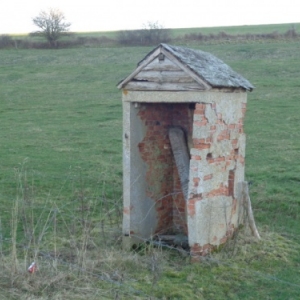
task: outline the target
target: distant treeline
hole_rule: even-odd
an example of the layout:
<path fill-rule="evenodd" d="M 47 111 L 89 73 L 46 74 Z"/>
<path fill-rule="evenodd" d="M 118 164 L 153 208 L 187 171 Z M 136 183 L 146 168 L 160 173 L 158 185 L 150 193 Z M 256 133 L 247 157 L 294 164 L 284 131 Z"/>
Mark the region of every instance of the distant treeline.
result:
<path fill-rule="evenodd" d="M 276 31 L 270 33 L 252 34 L 254 33 L 240 34 L 229 34 L 223 31 L 216 34 L 204 34 L 199 31 L 199 33 L 194 33 L 186 34 L 182 36 L 172 37 L 171 30 L 160 28 L 122 31 L 118 32 L 115 38 L 110 38 L 106 36 L 77 36 L 74 33 L 69 35 L 58 41 L 57 48 L 66 48 L 82 46 L 114 46 L 118 45 L 133 46 L 145 46 L 156 45 L 163 42 L 167 43 L 188 42 L 197 41 L 201 42 L 224 41 L 235 41 L 258 40 L 296 39 L 300 37 L 293 25 L 290 29 L 283 33 Z M 10 36 L 11 35 L 0 35 L 0 49 L 8 48 L 35 49 L 47 49 L 52 47 L 46 40 L 36 39 L 30 35 L 23 38 Z"/>

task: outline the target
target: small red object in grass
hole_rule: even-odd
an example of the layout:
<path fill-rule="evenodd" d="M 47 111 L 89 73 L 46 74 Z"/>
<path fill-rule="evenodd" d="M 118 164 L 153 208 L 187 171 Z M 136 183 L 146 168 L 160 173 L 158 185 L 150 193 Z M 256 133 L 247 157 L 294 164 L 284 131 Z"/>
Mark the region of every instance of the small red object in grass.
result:
<path fill-rule="evenodd" d="M 37 271 L 37 266 L 35 262 L 32 262 L 30 266 L 28 267 L 28 271 L 29 273 L 33 273 Z"/>

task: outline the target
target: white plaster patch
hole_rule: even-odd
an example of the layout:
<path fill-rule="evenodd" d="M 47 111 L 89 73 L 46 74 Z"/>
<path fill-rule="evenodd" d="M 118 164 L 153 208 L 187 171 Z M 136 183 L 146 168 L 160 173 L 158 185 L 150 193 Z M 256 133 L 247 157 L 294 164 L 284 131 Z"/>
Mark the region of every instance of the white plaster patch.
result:
<path fill-rule="evenodd" d="M 230 137 L 231 141 L 233 139 L 238 139 L 240 135 L 240 134 L 238 129 L 231 129 L 230 132 Z"/>
<path fill-rule="evenodd" d="M 192 216 L 188 215 L 187 218 L 188 231 L 188 235 L 189 245 L 191 246 L 198 242 L 197 241 L 198 231 L 196 219 L 198 218 L 196 216 Z"/>
<path fill-rule="evenodd" d="M 229 166 L 227 166 L 227 170 L 231 170 L 235 169 L 236 165 L 236 161 L 235 160 L 231 160 Z"/>
<path fill-rule="evenodd" d="M 203 153 L 203 150 L 200 150 L 195 148 L 191 148 L 190 153 L 192 155 L 198 156 L 202 157 Z"/>
<path fill-rule="evenodd" d="M 201 114 L 194 114 L 193 119 L 193 121 L 202 121 L 203 117 Z"/>
<path fill-rule="evenodd" d="M 245 166 L 239 162 L 237 160 L 235 172 L 234 185 L 234 197 L 237 197 L 238 193 L 238 183 L 244 181 Z"/>
<path fill-rule="evenodd" d="M 207 104 L 205 110 L 205 116 L 208 120 L 209 123 L 214 124 L 215 124 L 217 120 L 217 116 L 215 111 L 213 110 L 211 105 Z"/>
<path fill-rule="evenodd" d="M 206 138 L 210 137 L 210 126 L 212 125 L 200 126 L 202 127 L 198 126 L 195 126 L 194 124 L 193 131 L 193 138 L 199 138 L 197 139 Z"/>
<path fill-rule="evenodd" d="M 213 144 L 211 147 L 212 154 L 214 158 L 227 156 L 230 155 L 232 149 L 232 145 L 230 140 L 221 140 L 221 141 L 213 143 Z"/>
<path fill-rule="evenodd" d="M 226 235 L 226 231 L 229 229 L 228 226 L 231 223 L 232 197 L 226 196 L 218 196 L 208 199 L 204 199 L 195 203 L 196 207 L 196 228 L 194 229 L 189 228 L 189 235 L 191 230 L 197 230 L 192 234 L 195 240 L 189 243 L 197 243 L 201 246 L 208 244 L 216 245 L 216 246 L 220 245 L 220 240 Z"/>
<path fill-rule="evenodd" d="M 228 179 L 228 171 L 223 171 L 221 168 L 225 166 L 225 162 L 223 162 L 217 165 L 215 164 L 210 164 L 205 168 L 205 172 L 204 176 L 207 175 L 213 174 L 211 179 L 204 180 L 203 176 L 203 181 L 201 181 L 204 193 L 208 193 L 213 190 L 215 190 L 219 188 L 221 184 L 226 185 L 227 185 Z"/>
<path fill-rule="evenodd" d="M 199 181 L 198 186 L 195 186 L 194 182 L 192 181 L 189 182 L 189 192 L 188 190 L 189 199 L 194 195 L 198 195 L 203 193 L 203 186 L 200 178 L 200 182 Z M 195 178 L 199 178 L 200 177 L 193 177 Z"/>
<path fill-rule="evenodd" d="M 240 134 L 238 141 L 239 147 L 239 154 L 244 157 L 245 157 L 245 153 L 246 139 L 246 135 L 244 134 Z"/>
<path fill-rule="evenodd" d="M 237 99 L 232 99 L 229 101 L 223 100 L 217 103 L 217 105 L 216 110 L 218 114 L 222 114 L 222 120 L 227 124 L 236 124 L 241 117 L 242 119 L 241 102 Z"/>

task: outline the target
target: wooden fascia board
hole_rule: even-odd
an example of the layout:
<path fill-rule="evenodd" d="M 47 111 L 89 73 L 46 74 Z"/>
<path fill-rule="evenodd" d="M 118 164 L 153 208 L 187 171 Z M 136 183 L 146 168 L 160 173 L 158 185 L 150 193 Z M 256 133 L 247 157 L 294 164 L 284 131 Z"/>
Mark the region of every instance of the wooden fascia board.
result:
<path fill-rule="evenodd" d="M 185 72 L 198 83 L 204 86 L 206 90 L 208 90 L 212 89 L 212 86 L 211 86 L 206 82 L 202 79 L 189 68 L 184 65 L 170 53 L 162 47 L 161 49 L 161 53 L 162 53 L 170 60 L 175 64 L 181 69 Z"/>
<path fill-rule="evenodd" d="M 131 80 L 147 65 L 153 61 L 161 52 L 161 47 L 158 47 L 152 54 L 143 61 L 142 62 L 133 72 L 120 83 L 120 84 L 116 87 L 120 89 L 122 88 Z"/>

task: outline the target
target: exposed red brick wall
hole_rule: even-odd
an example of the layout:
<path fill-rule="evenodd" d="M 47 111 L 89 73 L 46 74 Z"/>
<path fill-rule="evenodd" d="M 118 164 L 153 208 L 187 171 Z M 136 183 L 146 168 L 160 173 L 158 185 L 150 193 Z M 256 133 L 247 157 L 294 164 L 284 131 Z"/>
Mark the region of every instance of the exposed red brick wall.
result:
<path fill-rule="evenodd" d="M 173 156 L 168 134 L 169 128 L 173 126 L 180 126 L 190 137 L 192 133 L 192 116 L 193 110 L 189 109 L 189 104 L 146 103 L 141 105 L 138 114 L 145 126 L 145 134 L 144 138 L 138 145 L 141 156 L 147 165 L 146 181 L 147 183 L 147 195 L 154 201 L 158 217 L 158 225 L 156 229 L 156 233 L 166 233 L 187 232 L 186 215 L 186 204 L 181 189 L 179 177 Z"/>

